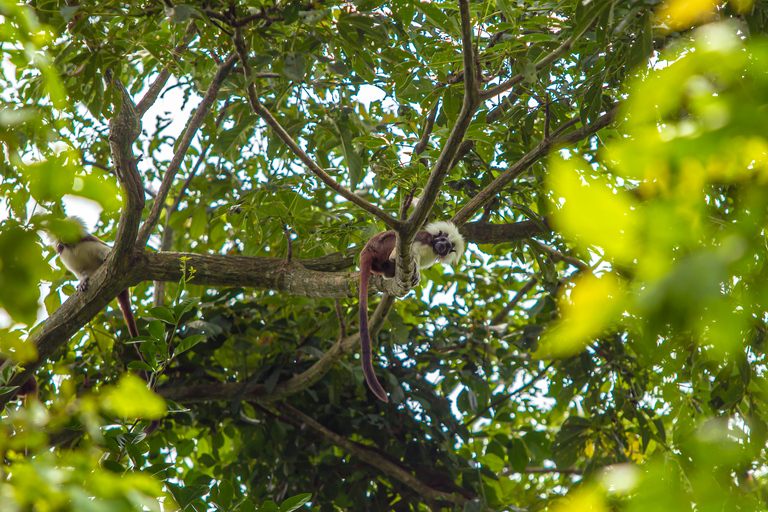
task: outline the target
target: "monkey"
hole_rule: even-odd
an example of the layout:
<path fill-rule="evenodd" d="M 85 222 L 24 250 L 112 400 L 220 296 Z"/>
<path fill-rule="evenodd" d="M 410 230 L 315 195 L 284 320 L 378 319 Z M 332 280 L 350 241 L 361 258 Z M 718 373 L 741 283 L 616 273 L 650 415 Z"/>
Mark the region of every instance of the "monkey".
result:
<path fill-rule="evenodd" d="M 85 227 L 81 219 L 74 217 L 68 219 L 79 227 L 79 239 L 66 243 L 61 240 L 55 240 L 55 248 L 61 262 L 78 278 L 79 282 L 77 289 L 82 292 L 86 291 L 89 285 L 89 279 L 104 262 L 111 251 L 111 247 L 96 237 L 86 232 Z M 117 294 L 117 302 L 122 312 L 131 338 L 139 336 L 135 320 L 131 309 L 129 288 Z"/>
<path fill-rule="evenodd" d="M 76 217 L 69 217 L 68 220 L 77 226 L 79 233 L 79 239 L 65 241 L 56 239 L 53 244 L 61 262 L 79 279 L 78 291 L 83 292 L 87 290 L 90 276 L 94 274 L 107 258 L 112 248 L 98 238 L 86 232 L 85 227 L 82 220 Z M 125 289 L 117 295 L 116 299 L 121 310 L 131 338 L 136 338 L 139 334 L 131 306 L 130 289 Z M 155 431 L 160 424 L 160 420 L 153 420 L 144 430 L 144 434 L 148 435 Z M 141 361 L 146 362 L 138 346 L 134 345 Z M 150 374 L 144 371 L 145 381 L 150 382 Z"/>
<path fill-rule="evenodd" d="M 374 235 L 361 250 L 360 261 L 359 308 L 359 318 L 361 349 L 361 363 L 366 382 L 373 393 L 384 402 L 388 402 L 387 394 L 376 378 L 372 361 L 372 347 L 368 323 L 368 287 L 371 273 L 390 278 L 395 277 L 396 261 L 396 232 L 391 230 Z M 440 221 L 431 223 L 417 233 L 414 240 L 412 251 L 416 258 L 418 269 L 427 268 L 437 262 L 453 265 L 459 262 L 464 252 L 465 242 L 455 225 L 451 222 Z M 418 273 L 414 277 L 418 279 Z"/>

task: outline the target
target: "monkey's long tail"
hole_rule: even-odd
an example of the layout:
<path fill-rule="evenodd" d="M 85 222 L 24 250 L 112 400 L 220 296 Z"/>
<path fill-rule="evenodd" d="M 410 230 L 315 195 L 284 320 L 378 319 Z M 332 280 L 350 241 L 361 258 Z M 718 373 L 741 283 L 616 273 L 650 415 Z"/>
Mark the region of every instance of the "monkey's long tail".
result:
<path fill-rule="evenodd" d="M 371 263 L 366 257 L 365 260 L 361 259 L 359 310 L 359 318 L 361 349 L 361 359 L 362 367 L 366 382 L 371 390 L 378 398 L 384 402 L 388 402 L 388 398 L 386 392 L 377 380 L 372 362 L 372 346 L 369 332 L 368 319 L 368 288 L 371 272 Z"/>
<path fill-rule="evenodd" d="M 134 316 L 132 312 L 130 298 L 130 290 L 126 289 L 118 294 L 117 298 L 118 304 L 122 312 L 131 337 L 132 339 L 139 336 Z M 160 422 L 159 420 L 153 420 L 144 430 L 144 434 L 148 435 L 155 431 L 159 426 Z M 133 344 L 139 357 L 142 362 L 147 363 L 140 349 L 139 344 Z M 151 375 L 148 371 L 144 371 L 144 375 L 146 383 L 150 383 Z"/>

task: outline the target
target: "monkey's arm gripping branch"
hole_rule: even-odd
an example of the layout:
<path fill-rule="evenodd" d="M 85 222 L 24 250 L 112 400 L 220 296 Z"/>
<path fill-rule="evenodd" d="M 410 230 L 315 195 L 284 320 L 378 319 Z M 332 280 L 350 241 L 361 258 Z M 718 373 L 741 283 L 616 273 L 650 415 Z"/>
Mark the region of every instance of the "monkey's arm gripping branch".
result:
<path fill-rule="evenodd" d="M 402 222 L 394 218 L 384 211 L 343 187 L 321 168 L 306 154 L 273 116 L 260 102 L 253 82 L 249 81 L 247 88 L 247 96 L 250 104 L 255 113 L 261 117 L 267 124 L 301 161 L 327 186 L 346 199 L 367 211 L 381 220 L 389 227 L 397 229 L 401 226 Z M 245 74 L 247 78 L 252 76 L 247 62 L 248 58 L 248 53 L 242 33 L 242 28 L 238 27 L 235 32 L 235 43 Z"/>

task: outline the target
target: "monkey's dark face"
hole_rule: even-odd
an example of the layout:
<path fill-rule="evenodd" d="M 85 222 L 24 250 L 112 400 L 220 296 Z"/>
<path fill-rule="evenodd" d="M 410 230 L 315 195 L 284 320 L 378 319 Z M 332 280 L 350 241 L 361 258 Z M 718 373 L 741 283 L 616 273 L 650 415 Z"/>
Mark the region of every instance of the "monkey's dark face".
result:
<path fill-rule="evenodd" d="M 444 257 L 454 251 L 454 244 L 449 241 L 447 234 L 441 231 L 433 237 L 433 249 L 436 254 L 440 257 Z"/>

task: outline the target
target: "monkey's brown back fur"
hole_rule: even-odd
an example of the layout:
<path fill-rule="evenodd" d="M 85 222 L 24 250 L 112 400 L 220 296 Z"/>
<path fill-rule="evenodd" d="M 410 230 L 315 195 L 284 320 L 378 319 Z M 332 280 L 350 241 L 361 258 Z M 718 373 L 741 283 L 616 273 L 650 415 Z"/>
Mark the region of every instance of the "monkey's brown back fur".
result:
<path fill-rule="evenodd" d="M 371 274 L 383 275 L 388 278 L 394 278 L 396 261 L 390 258 L 396 247 L 396 231 L 386 231 L 373 236 L 362 250 L 360 258 L 360 275 L 359 318 L 361 349 L 361 364 L 366 381 L 372 392 L 382 401 L 388 402 L 387 394 L 376 378 L 372 360 L 372 345 L 370 337 L 368 322 L 368 287 Z M 433 242 L 433 235 L 421 229 L 416 235 L 414 243 L 420 243 L 431 247 Z"/>
<path fill-rule="evenodd" d="M 394 267 L 389 268 L 389 258 L 396 245 L 396 235 L 394 231 L 387 231 L 375 235 L 371 238 L 363 249 L 360 256 L 359 317 L 361 348 L 361 362 L 365 379 L 372 392 L 382 401 L 388 402 L 387 394 L 376 378 L 372 362 L 372 346 L 369 332 L 368 319 L 368 288 L 371 273 L 394 277 Z"/>

